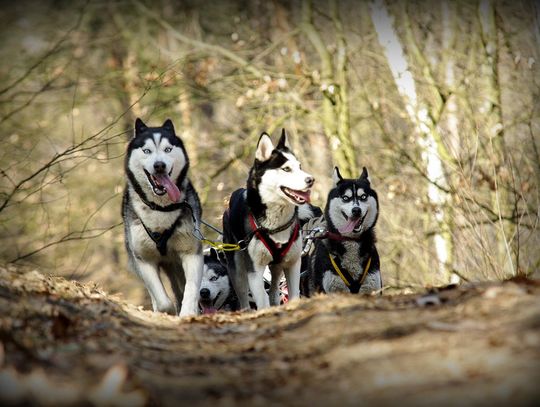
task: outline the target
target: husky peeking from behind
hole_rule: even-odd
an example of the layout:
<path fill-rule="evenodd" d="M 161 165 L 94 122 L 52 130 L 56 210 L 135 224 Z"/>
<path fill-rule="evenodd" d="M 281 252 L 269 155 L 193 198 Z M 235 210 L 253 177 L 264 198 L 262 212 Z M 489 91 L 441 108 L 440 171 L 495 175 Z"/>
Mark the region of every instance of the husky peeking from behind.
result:
<path fill-rule="evenodd" d="M 219 311 L 235 311 L 239 309 L 238 301 L 231 284 L 226 266 L 223 265 L 216 250 L 211 249 L 209 253 L 204 256 L 204 268 L 200 291 L 199 305 L 202 314 L 212 314 Z"/>
<path fill-rule="evenodd" d="M 201 243 L 192 234 L 194 228 L 199 226 L 202 211 L 197 193 L 188 178 L 189 160 L 182 141 L 176 136 L 172 121 L 166 120 L 161 127 L 148 127 L 138 118 L 135 123 L 135 133 L 128 146 L 125 161 L 125 170 L 127 177 L 127 185 L 123 196 L 122 211 L 129 268 L 142 280 L 150 295 L 153 310 L 182 316 L 195 315 L 198 311 L 198 301 L 203 265 L 203 260 Z M 160 271 L 164 271 L 170 281 L 176 301 L 172 302 L 166 292 L 160 277 Z"/>
<path fill-rule="evenodd" d="M 230 198 L 229 207 L 223 215 L 224 242 L 229 243 L 243 242 L 245 250 L 227 253 L 227 262 L 231 279 L 242 309 L 250 309 L 248 294 L 250 290 L 258 310 L 273 305 L 279 305 L 280 298 L 279 291 L 280 279 L 284 272 L 287 281 L 289 298 L 294 299 L 299 297 L 299 287 L 302 241 L 299 217 L 299 207 L 310 200 L 310 189 L 314 182 L 314 177 L 302 170 L 300 163 L 289 147 L 286 133 L 284 129 L 277 145 L 273 145 L 269 135 L 263 132 L 258 142 L 253 165 L 250 170 L 246 188 L 236 190 Z M 270 298 L 266 292 L 263 277 L 267 265 L 271 271 Z"/>
<path fill-rule="evenodd" d="M 336 166 L 333 176 L 334 186 L 329 192 L 324 213 L 327 231 L 315 239 L 315 247 L 307 262 L 307 269 L 302 276 L 302 295 L 308 296 L 318 293 L 346 292 L 357 293 L 367 293 L 382 289 L 379 256 L 376 248 L 375 227 L 378 218 L 379 206 L 376 190 L 372 189 L 367 170 L 364 166 L 361 176 L 357 179 L 344 179 Z"/>

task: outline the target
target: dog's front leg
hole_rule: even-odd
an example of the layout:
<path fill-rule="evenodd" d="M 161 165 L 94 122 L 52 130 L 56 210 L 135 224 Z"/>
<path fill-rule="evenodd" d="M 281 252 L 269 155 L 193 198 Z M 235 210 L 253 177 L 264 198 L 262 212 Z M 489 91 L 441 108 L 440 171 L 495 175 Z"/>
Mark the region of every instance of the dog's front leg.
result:
<path fill-rule="evenodd" d="M 264 277 L 265 266 L 257 265 L 254 264 L 253 270 L 248 270 L 248 279 L 249 287 L 256 303 L 258 311 L 259 310 L 270 307 L 269 298 L 265 290 L 264 283 Z"/>
<path fill-rule="evenodd" d="M 270 287 L 269 292 L 270 305 L 275 306 L 280 305 L 280 295 L 279 286 L 282 274 L 282 267 L 274 265 L 270 267 L 271 273 L 271 283 Z"/>
<path fill-rule="evenodd" d="M 301 261 L 301 257 L 299 257 L 296 262 L 291 265 L 287 265 L 284 269 L 285 277 L 287 282 L 288 296 L 289 300 L 299 298 L 300 294 L 300 281 Z"/>
<path fill-rule="evenodd" d="M 182 257 L 182 267 L 184 271 L 186 281 L 181 309 L 179 314 L 181 317 L 188 316 L 197 315 L 198 311 L 198 302 L 203 270 L 204 260 L 202 254 L 184 254 Z"/>
<path fill-rule="evenodd" d="M 157 267 L 151 264 L 134 258 L 133 265 L 136 269 L 136 271 L 142 280 L 150 295 L 152 302 L 154 312 L 163 312 L 175 315 L 175 306 L 168 296 L 159 276 Z"/>
<path fill-rule="evenodd" d="M 229 274 L 233 288 L 236 294 L 240 304 L 240 308 L 243 310 L 247 310 L 251 309 L 249 299 L 249 282 L 247 276 L 247 271 L 252 267 L 251 260 L 249 260 L 249 255 L 239 252 L 235 253 L 235 260 L 229 266 Z"/>

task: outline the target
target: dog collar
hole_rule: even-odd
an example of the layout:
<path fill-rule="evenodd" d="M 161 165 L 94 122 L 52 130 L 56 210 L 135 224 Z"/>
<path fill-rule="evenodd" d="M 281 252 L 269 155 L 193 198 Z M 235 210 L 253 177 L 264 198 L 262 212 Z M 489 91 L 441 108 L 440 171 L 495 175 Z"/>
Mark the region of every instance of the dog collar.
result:
<path fill-rule="evenodd" d="M 327 238 L 331 240 L 340 241 L 359 241 L 361 237 L 352 237 L 344 236 L 338 233 L 332 232 L 327 231 L 320 236 L 321 239 Z"/>
<path fill-rule="evenodd" d="M 274 229 L 269 229 L 261 226 L 260 224 L 260 220 L 256 218 L 255 217 L 252 213 L 250 210 L 249 212 L 250 219 L 252 219 L 256 229 L 259 230 L 263 230 L 269 234 L 269 235 L 273 234 L 278 233 L 287 229 L 297 220 L 298 214 L 298 207 L 295 207 L 295 210 L 293 216 L 289 219 L 290 220 L 283 225 L 282 225 Z"/>
<path fill-rule="evenodd" d="M 143 196 L 139 196 L 143 203 L 149 207 L 153 210 L 159 211 L 162 212 L 171 212 L 180 209 L 185 208 L 188 204 L 185 202 L 181 202 L 168 205 L 164 206 L 161 206 L 153 202 L 149 201 L 145 198 Z"/>

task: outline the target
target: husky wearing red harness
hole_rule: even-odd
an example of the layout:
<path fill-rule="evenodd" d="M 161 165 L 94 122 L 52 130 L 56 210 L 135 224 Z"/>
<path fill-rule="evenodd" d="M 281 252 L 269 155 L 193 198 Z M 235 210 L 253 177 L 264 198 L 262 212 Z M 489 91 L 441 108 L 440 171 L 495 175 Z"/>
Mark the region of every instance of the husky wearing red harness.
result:
<path fill-rule="evenodd" d="M 287 282 L 289 299 L 299 298 L 299 287 L 302 241 L 299 218 L 306 215 L 299 212 L 299 208 L 310 201 L 310 189 L 314 182 L 314 177 L 302 170 L 300 163 L 289 147 L 286 133 L 283 129 L 278 145 L 274 146 L 268 134 L 262 133 L 257 145 L 254 164 L 250 170 L 246 188 L 236 190 L 230 198 L 228 210 L 223 215 L 224 243 L 239 243 L 244 250 L 228 253 L 227 259 L 229 274 L 242 309 L 250 309 L 248 293 L 250 290 L 258 310 L 279 304 L 279 281 L 284 272 Z M 265 290 L 263 274 L 267 265 L 270 269 L 272 277 L 268 296 Z"/>
<path fill-rule="evenodd" d="M 160 127 L 148 127 L 138 118 L 135 123 L 135 133 L 128 146 L 125 162 L 127 185 L 123 196 L 122 211 L 129 268 L 142 280 L 150 295 L 154 311 L 165 312 L 182 316 L 194 315 L 198 313 L 198 301 L 203 267 L 202 244 L 193 235 L 194 227 L 198 228 L 202 212 L 198 196 L 187 176 L 189 160 L 181 139 L 176 136 L 173 124 L 169 119 Z M 175 297 L 175 302 L 171 301 L 166 292 L 160 277 L 160 271 L 164 271 L 170 281 Z"/>
<path fill-rule="evenodd" d="M 372 188 L 366 167 L 358 179 L 344 179 L 336 166 L 333 176 L 334 186 L 329 192 L 324 214 L 324 218 L 326 225 L 326 231 L 316 237 L 314 250 L 307 262 L 307 270 L 303 271 L 301 286 L 303 296 L 309 296 L 315 293 L 347 292 L 356 293 L 365 293 L 380 290 L 382 286 L 379 257 L 375 244 L 375 227 L 379 212 L 379 205 L 376 191 Z"/>

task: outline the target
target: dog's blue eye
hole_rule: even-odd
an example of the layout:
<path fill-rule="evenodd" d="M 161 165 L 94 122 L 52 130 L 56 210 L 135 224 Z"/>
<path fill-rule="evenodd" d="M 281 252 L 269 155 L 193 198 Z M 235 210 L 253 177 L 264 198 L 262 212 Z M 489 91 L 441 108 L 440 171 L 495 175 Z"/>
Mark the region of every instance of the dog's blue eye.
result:
<path fill-rule="evenodd" d="M 151 153 L 151 150 L 149 149 L 143 149 L 143 153 L 148 155 L 149 154 Z"/>
<path fill-rule="evenodd" d="M 212 281 L 217 281 L 218 277 L 216 276 L 214 276 L 210 278 L 210 281 L 214 282 Z"/>
<path fill-rule="evenodd" d="M 350 199 L 349 197 L 344 195 L 343 197 L 342 195 L 342 199 L 344 202 L 348 202 Z"/>
<path fill-rule="evenodd" d="M 362 201 L 366 201 L 367 200 L 367 196 L 368 195 L 364 194 L 360 196 L 360 200 Z"/>
<path fill-rule="evenodd" d="M 282 170 L 286 172 L 291 172 L 291 168 L 289 167 L 283 167 Z"/>
<path fill-rule="evenodd" d="M 166 147 L 164 150 L 165 153 L 168 153 L 172 151 L 172 148 L 170 147 Z"/>

